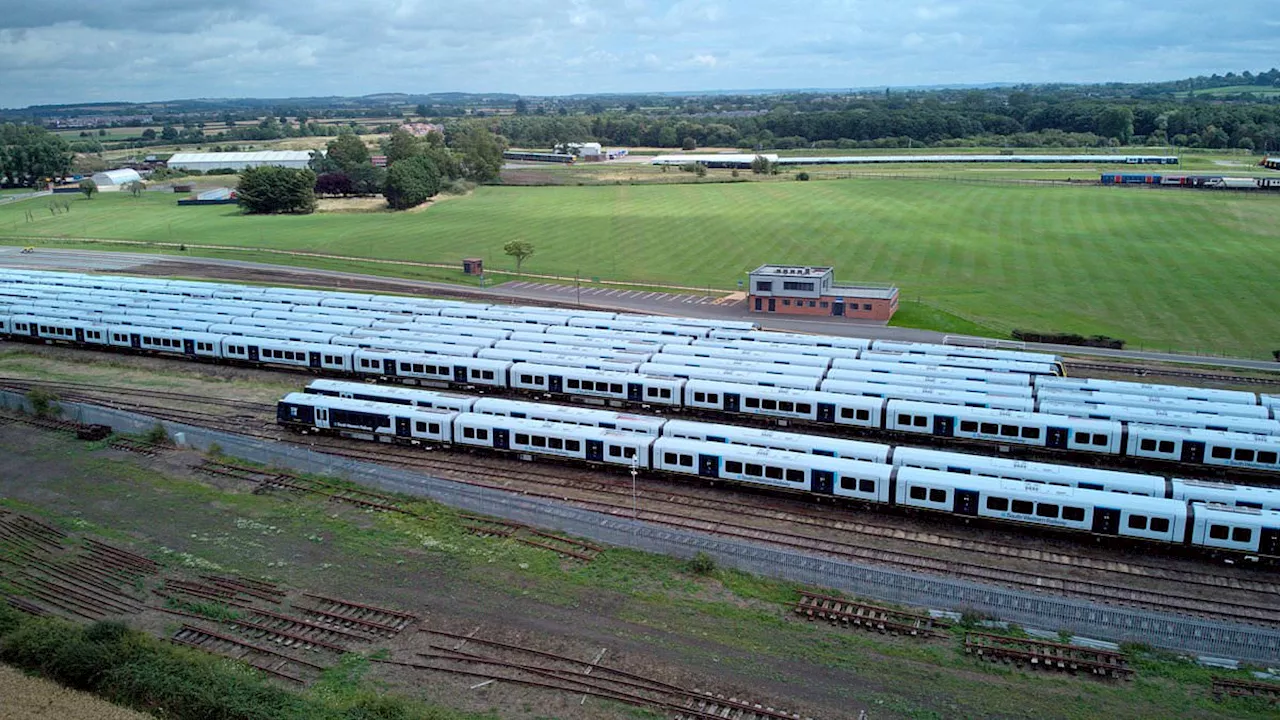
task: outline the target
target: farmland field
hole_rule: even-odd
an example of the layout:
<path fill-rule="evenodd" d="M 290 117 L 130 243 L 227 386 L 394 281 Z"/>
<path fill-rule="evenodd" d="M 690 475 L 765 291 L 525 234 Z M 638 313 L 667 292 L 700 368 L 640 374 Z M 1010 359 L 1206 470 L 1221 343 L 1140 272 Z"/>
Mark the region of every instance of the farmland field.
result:
<path fill-rule="evenodd" d="M 299 217 L 245 217 L 229 206 L 178 208 L 167 194 L 76 199 L 71 213 L 24 219 L 24 202 L 0 207 L 0 236 L 23 236 L 109 238 L 185 243 L 193 252 L 202 244 L 306 250 L 348 256 L 448 262 L 479 255 L 492 268 L 512 267 L 500 248 L 508 239 L 527 239 L 538 249 L 524 269 L 632 281 L 733 288 L 746 271 L 764 262 L 835 265 L 839 280 L 896 282 L 905 301 L 917 301 L 1004 333 L 1014 328 L 1113 335 L 1138 346 L 1264 357 L 1280 345 L 1277 278 L 1280 271 L 1280 197 L 1133 188 L 1019 186 L 921 180 L 850 181 L 522 188 L 486 187 L 467 197 L 449 199 L 423 212 L 315 215 Z"/>

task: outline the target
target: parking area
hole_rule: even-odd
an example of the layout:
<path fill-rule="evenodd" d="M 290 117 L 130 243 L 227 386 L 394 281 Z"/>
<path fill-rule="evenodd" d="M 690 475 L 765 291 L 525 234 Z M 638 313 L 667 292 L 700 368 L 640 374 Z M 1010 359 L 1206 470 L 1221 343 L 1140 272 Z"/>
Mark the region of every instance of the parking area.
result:
<path fill-rule="evenodd" d="M 603 304 L 639 308 L 669 313 L 677 309 L 686 309 L 697 306 L 711 306 L 725 310 L 746 311 L 743 299 L 739 294 L 723 295 L 689 294 L 614 288 L 592 284 L 580 286 L 518 281 L 494 286 L 491 291 L 514 297 L 564 302 L 579 299 L 585 304 Z"/>

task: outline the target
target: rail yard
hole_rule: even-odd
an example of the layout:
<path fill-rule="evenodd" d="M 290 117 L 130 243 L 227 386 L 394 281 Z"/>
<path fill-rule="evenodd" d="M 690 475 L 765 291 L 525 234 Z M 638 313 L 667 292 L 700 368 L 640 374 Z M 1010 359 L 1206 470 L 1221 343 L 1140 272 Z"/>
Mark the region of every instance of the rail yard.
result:
<path fill-rule="evenodd" d="M 1088 362 L 1020 350 L 903 343 L 765 331 L 745 323 L 225 284 L 0 270 L 0 334 L 17 349 L 35 343 L 40 356 L 58 360 L 226 369 L 271 381 L 240 393 L 231 382 L 219 396 L 122 382 L 0 376 L 0 387 L 21 395 L 50 394 L 60 401 L 125 409 L 153 418 L 306 448 L 639 521 L 847 561 L 1086 601 L 1263 628 L 1279 628 L 1274 565 L 1280 554 L 1280 405 L 1265 380 L 1219 375 L 1194 380 L 1262 391 L 1120 381 L 1125 366 L 1101 365 L 1092 380 L 1067 374 Z M 593 696 L 694 717 L 793 717 L 760 702 L 603 671 L 598 684 L 564 680 L 577 660 L 494 639 L 487 645 L 484 653 L 439 643 L 415 659 L 387 660 L 399 672 L 437 672 Z M 329 610 L 299 602 L 308 615 L 275 617 L 263 606 L 254 621 L 220 627 L 184 625 L 173 641 L 240 657 L 287 682 L 307 682 L 324 668 L 266 652 Z M 415 516 L 396 495 L 179 451 L 187 471 L 262 492 L 315 497 L 370 512 Z M 1133 671 L 1109 651 L 968 632 L 962 650 L 978 657 L 1124 678 Z M 825 595 L 819 588 L 800 599 L 797 615 L 945 642 L 948 619 L 911 610 Z M 504 538 L 580 563 L 592 563 L 605 547 L 531 525 L 472 515 L 464 520 L 475 535 Z M 147 463 L 173 464 L 176 450 L 165 444 L 112 436 L 105 447 Z M 9 412 L 0 417 L 3 427 L 93 436 L 89 427 Z M 46 577 L 23 587 L 42 592 L 10 601 L 40 612 L 84 613 L 89 599 L 69 607 L 53 602 Z M 229 597 L 214 584 L 191 591 L 206 600 Z M 450 641 L 470 637 L 439 628 L 428 632 Z M 97 609 L 134 609 L 137 598 Z"/>

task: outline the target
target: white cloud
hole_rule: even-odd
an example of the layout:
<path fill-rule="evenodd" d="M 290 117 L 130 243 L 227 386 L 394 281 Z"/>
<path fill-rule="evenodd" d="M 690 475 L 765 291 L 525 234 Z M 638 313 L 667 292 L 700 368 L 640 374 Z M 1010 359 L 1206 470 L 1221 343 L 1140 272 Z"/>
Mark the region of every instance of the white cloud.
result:
<path fill-rule="evenodd" d="M 0 103 L 9 106 L 94 100 L 140 100 L 251 95 L 273 97 L 384 92 L 470 91 L 551 94 L 728 88 L 837 87 L 955 83 L 1172 79 L 1202 73 L 1266 69 L 1276 64 L 1274 0 L 1235 0 L 1206 13 L 1201 0 L 1164 0 L 1156 5 L 1129 0 L 1064 3 L 1059 0 L 917 0 L 905 3 L 882 0 L 503 0 L 313 0 L 309 1 L 243 0 L 175 4 L 170 0 L 113 0 L 73 4 L 6 2 L 0 21 Z M 692 87 L 680 72 L 698 72 Z M 1181 40 L 1194 27 L 1194 42 Z"/>

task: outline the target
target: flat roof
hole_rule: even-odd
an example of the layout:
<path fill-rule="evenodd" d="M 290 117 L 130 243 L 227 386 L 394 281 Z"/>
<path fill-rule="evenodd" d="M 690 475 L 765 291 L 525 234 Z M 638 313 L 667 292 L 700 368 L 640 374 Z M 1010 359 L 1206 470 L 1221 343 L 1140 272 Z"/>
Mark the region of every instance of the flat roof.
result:
<path fill-rule="evenodd" d="M 889 300 L 898 295 L 898 290 L 895 286 L 873 285 L 843 284 L 834 284 L 831 288 L 824 292 L 824 296 L 832 296 L 841 297 L 848 296 L 852 297 Z"/>
<path fill-rule="evenodd" d="M 750 272 L 752 275 L 757 274 L 765 274 L 812 277 L 821 277 L 832 271 L 832 268 L 828 266 L 806 266 L 784 265 L 763 265 Z"/>

